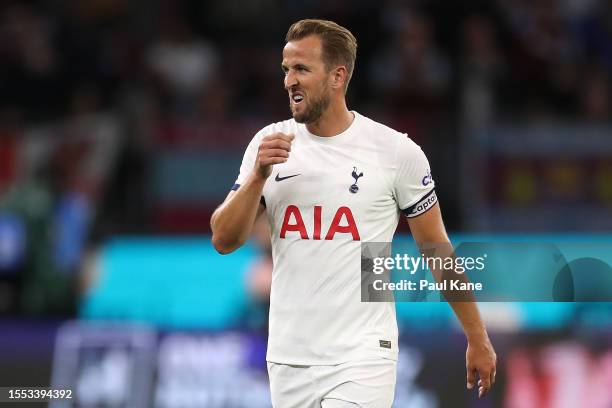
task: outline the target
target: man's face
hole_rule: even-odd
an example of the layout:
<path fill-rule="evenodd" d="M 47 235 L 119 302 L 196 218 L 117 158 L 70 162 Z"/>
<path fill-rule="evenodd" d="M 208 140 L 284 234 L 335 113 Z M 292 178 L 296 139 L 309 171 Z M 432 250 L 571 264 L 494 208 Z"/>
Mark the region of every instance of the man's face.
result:
<path fill-rule="evenodd" d="M 330 91 L 328 83 L 329 73 L 322 59 L 322 46 L 320 37 L 312 35 L 296 41 L 290 41 L 284 46 L 282 66 L 285 76 L 284 84 L 289 96 L 290 109 L 295 120 L 299 123 L 312 123 L 318 121 L 330 102 Z"/>

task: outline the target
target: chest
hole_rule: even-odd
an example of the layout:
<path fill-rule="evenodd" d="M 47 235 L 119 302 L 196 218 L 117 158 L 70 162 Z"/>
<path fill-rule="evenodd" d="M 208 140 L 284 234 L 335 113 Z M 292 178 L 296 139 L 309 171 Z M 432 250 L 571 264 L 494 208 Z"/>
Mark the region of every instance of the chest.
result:
<path fill-rule="evenodd" d="M 348 206 L 359 211 L 375 206 L 392 198 L 392 185 L 391 174 L 386 164 L 381 162 L 375 153 L 364 148 L 354 147 L 350 149 L 334 146 L 307 145 L 299 146 L 293 150 L 287 163 L 276 165 L 264 188 L 264 197 L 268 206 L 278 206 L 295 205 L 300 207 L 325 206 L 333 207 Z"/>

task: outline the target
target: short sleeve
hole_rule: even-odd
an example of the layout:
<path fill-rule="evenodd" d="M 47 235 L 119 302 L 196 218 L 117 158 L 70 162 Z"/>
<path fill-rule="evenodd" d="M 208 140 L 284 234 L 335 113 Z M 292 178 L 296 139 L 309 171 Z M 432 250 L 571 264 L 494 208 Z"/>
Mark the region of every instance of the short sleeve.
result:
<path fill-rule="evenodd" d="M 258 132 L 253 138 L 250 142 L 245 151 L 240 168 L 239 174 L 234 184 L 231 189 L 232 191 L 236 191 L 246 180 L 248 176 L 253 169 L 256 161 L 258 149 L 262 138 L 266 133 L 267 127 Z M 266 204 L 263 194 L 260 201 L 265 208 Z"/>
<path fill-rule="evenodd" d="M 438 201 L 434 189 L 435 185 L 427 158 L 421 148 L 404 134 L 398 145 L 397 154 L 397 169 L 394 181 L 394 194 L 399 208 L 404 215 L 410 218 L 415 217 L 424 213 L 431 208 Z"/>
<path fill-rule="evenodd" d="M 240 168 L 239 174 L 234 184 L 231 189 L 235 191 L 244 183 L 254 167 L 260 142 L 266 131 L 267 127 L 258 132 L 253 138 L 245 150 Z"/>

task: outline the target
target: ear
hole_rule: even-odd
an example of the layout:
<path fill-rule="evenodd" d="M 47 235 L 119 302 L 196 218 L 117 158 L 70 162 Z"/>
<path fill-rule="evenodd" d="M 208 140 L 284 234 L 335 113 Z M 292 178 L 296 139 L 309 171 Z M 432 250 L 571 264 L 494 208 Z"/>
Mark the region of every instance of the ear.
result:
<path fill-rule="evenodd" d="M 344 89 L 347 78 L 348 73 L 345 66 L 338 66 L 332 70 L 330 74 L 331 74 L 330 79 L 332 88 Z"/>

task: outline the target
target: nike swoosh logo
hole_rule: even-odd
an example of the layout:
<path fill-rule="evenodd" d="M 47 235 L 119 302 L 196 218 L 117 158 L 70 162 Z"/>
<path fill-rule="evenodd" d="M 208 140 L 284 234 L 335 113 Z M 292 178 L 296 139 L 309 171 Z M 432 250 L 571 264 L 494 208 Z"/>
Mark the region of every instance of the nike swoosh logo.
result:
<path fill-rule="evenodd" d="M 275 178 L 276 183 L 277 182 L 281 181 L 294 177 L 301 175 L 302 174 L 296 174 L 288 176 L 282 177 L 281 178 L 278 172 Z"/>

